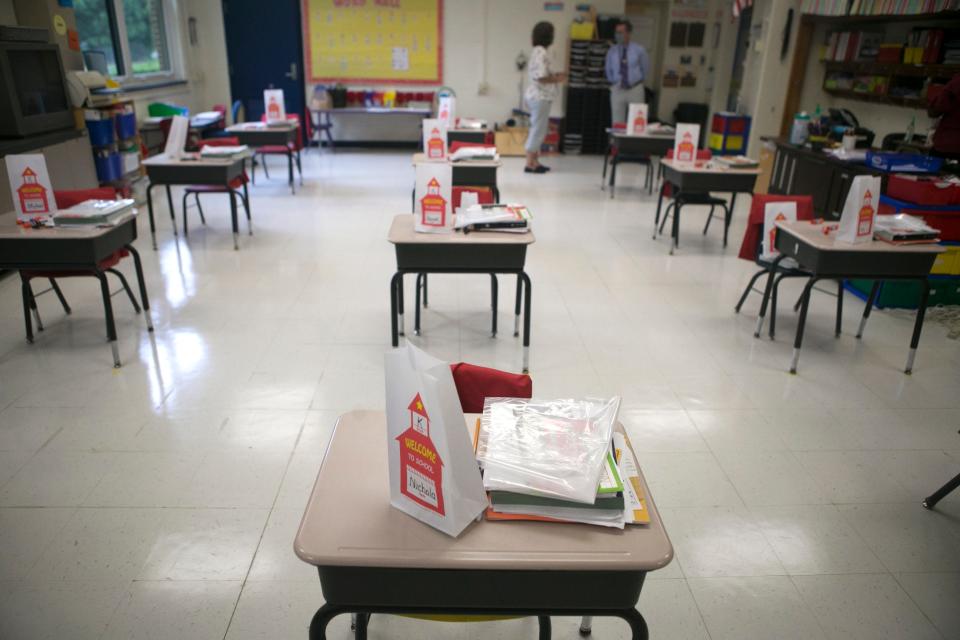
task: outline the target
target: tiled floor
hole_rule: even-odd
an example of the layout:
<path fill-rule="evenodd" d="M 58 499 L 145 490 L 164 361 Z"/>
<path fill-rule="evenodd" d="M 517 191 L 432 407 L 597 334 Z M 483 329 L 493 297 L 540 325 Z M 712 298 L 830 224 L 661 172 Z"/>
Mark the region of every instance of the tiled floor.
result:
<path fill-rule="evenodd" d="M 392 215 L 408 209 L 412 174 L 407 153 L 306 154 L 305 184 L 294 198 L 278 180 L 252 189 L 255 231 L 233 252 L 225 203 L 208 198 L 206 228 L 194 222 L 189 240 L 174 241 L 165 209 L 159 209 L 159 252 L 140 239 L 157 330 L 152 340 L 122 297 L 115 298 L 124 368 L 112 370 L 96 284 L 86 279 L 62 282 L 75 314 L 67 319 L 50 295 L 39 302 L 47 328 L 34 345 L 24 344 L 18 281 L 0 279 L 0 638 L 306 639 L 308 620 L 323 600 L 315 574 L 292 554 L 292 538 L 336 416 L 352 408 L 383 406 L 382 353 L 389 347 L 388 286 L 394 256 L 384 237 Z M 622 394 L 626 423 L 677 551 L 673 564 L 650 576 L 639 603 L 655 638 L 960 639 L 960 491 L 930 513 L 918 501 L 960 469 L 960 345 L 928 321 L 913 377 L 901 373 L 913 317 L 907 312 L 875 312 L 862 342 L 852 336 L 862 304 L 848 294 L 844 335 L 833 338 L 833 297 L 815 293 L 798 376 L 786 374 L 796 316 L 783 304 L 778 341 L 752 338 L 759 296 L 753 295 L 739 316 L 731 309 L 754 267 L 735 258 L 737 242 L 723 252 L 718 225 L 702 238 L 702 214 L 686 213 L 678 256 L 668 258 L 666 240 L 651 241 L 653 199 L 640 191 L 641 178 L 628 165 L 615 201 L 599 191 L 599 158 L 556 158 L 549 176 L 523 175 L 518 160 L 508 160 L 501 176 L 503 197 L 532 207 L 538 241 L 528 256 L 534 291 L 532 370 L 537 395 Z M 487 278 L 433 276 L 421 345 L 441 357 L 518 370 L 520 343 L 506 332 L 490 339 Z M 377 616 L 370 627 L 372 638 L 533 638 L 536 624 L 529 620 L 490 624 L 440 624 Z M 596 620 L 595 638 L 623 638 L 628 631 L 619 621 Z M 557 620 L 555 638 L 576 638 L 576 620 Z M 746 205 L 743 201 L 730 237 L 740 239 Z M 501 327 L 511 326 L 511 303 L 501 304 Z M 347 638 L 347 622 L 338 618 L 331 637 Z M 791 283 L 783 300 L 790 303 L 799 290 Z"/>

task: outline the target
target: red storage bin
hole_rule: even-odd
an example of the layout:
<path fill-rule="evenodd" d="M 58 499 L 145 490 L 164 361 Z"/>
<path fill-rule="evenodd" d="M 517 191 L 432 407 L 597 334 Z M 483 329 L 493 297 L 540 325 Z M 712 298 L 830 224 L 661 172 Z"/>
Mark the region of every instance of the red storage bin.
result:
<path fill-rule="evenodd" d="M 921 205 L 948 205 L 960 203 L 960 187 L 953 184 L 934 178 L 928 178 L 909 176 L 894 175 L 889 176 L 886 194 L 893 198 Z"/>

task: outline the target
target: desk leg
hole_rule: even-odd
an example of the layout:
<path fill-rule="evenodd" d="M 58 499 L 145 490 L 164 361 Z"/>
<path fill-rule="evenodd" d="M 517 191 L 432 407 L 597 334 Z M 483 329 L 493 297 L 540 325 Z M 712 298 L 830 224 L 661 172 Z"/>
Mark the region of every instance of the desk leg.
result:
<path fill-rule="evenodd" d="M 393 276 L 390 283 L 391 324 L 391 343 L 393 347 L 398 347 L 399 343 L 399 338 L 397 314 L 398 310 L 398 283 L 402 278 L 402 273 L 396 272 Z"/>
<path fill-rule="evenodd" d="M 603 164 L 601 182 L 601 191 L 605 190 L 606 179 L 609 160 L 610 154 L 610 149 L 608 148 L 604 155 L 604 159 Z"/>
<path fill-rule="evenodd" d="M 520 275 L 524 284 L 524 315 L 523 322 L 524 326 L 523 343 L 523 364 L 522 373 L 529 373 L 529 350 L 530 338 L 531 316 L 531 305 L 532 287 L 530 278 L 526 272 L 521 272 Z"/>
<path fill-rule="evenodd" d="M 172 197 L 170 185 L 165 185 L 166 196 L 172 224 L 174 236 L 177 236 L 178 234 L 175 217 L 175 212 Z"/>
<path fill-rule="evenodd" d="M 520 329 L 521 307 L 523 284 L 522 276 L 518 275 L 517 278 L 515 308 L 515 316 L 513 337 L 518 337 Z"/>
<path fill-rule="evenodd" d="M 755 330 L 754 337 L 759 339 L 763 324 L 764 318 L 770 298 L 772 289 L 778 266 L 785 256 L 781 253 L 773 262 L 768 269 L 768 277 L 763 296 Z"/>
<path fill-rule="evenodd" d="M 141 259 L 139 253 L 130 245 L 126 245 L 126 249 L 130 252 L 134 259 L 135 271 L 137 276 L 141 302 L 143 308 L 147 326 L 149 332 L 153 332 L 154 329 L 150 312 L 149 302 L 143 273 Z"/>
<path fill-rule="evenodd" d="M 32 299 L 32 293 L 30 289 L 29 281 L 21 274 L 22 282 L 22 294 L 24 317 L 27 343 L 34 343 L 34 337 L 32 327 L 31 311 Z"/>
<path fill-rule="evenodd" d="M 861 339 L 863 332 L 879 291 L 881 281 L 877 280 L 874 280 L 863 312 L 856 336 L 857 339 Z"/>
<path fill-rule="evenodd" d="M 292 195 L 295 194 L 294 167 L 293 169 L 293 155 L 292 151 L 288 149 L 287 153 L 288 163 L 288 177 Z"/>
<path fill-rule="evenodd" d="M 116 330 L 111 300 L 111 295 L 106 275 L 103 271 L 96 269 L 94 274 L 100 281 L 104 307 L 107 335 L 111 348 L 113 356 L 115 368 L 121 368 Z"/>
<path fill-rule="evenodd" d="M 498 294 L 498 279 L 496 274 L 490 273 L 491 281 L 491 295 L 492 319 L 491 338 L 496 338 L 497 330 Z"/>
<path fill-rule="evenodd" d="M 930 290 L 929 281 L 925 278 L 921 280 L 922 286 L 921 299 L 918 308 L 908 356 L 905 369 L 905 374 L 911 374 L 921 333 Z"/>
<path fill-rule="evenodd" d="M 252 217 L 251 208 L 248 189 L 247 183 L 245 180 L 243 183 L 243 199 L 246 215 L 248 222 L 248 235 L 253 236 L 252 221 Z"/>
<path fill-rule="evenodd" d="M 311 621 L 309 629 L 309 640 L 326 640 L 326 635 L 325 630 L 330 621 L 336 616 L 348 612 L 344 608 L 326 603 L 316 612 Z"/>
<path fill-rule="evenodd" d="M 678 202 L 674 201 L 674 208 L 671 237 L 671 244 L 669 254 L 673 255 L 675 251 L 679 246 L 679 235 L 680 213 L 681 207 Z"/>
<path fill-rule="evenodd" d="M 239 249 L 238 242 L 239 231 L 238 218 L 237 201 L 236 200 L 237 196 L 234 190 L 230 189 L 228 184 L 229 195 L 230 197 L 231 217 L 234 249 L 235 251 Z"/>
<path fill-rule="evenodd" d="M 614 157 L 611 161 L 611 166 L 609 186 L 610 188 L 610 199 L 613 199 L 615 194 L 615 189 L 616 175 L 618 163 L 617 157 Z"/>
<path fill-rule="evenodd" d="M 421 304 L 421 291 L 426 274 L 422 273 L 417 273 L 415 280 L 415 318 L 414 335 L 420 336 Z"/>
<path fill-rule="evenodd" d="M 661 208 L 667 182 L 662 182 L 659 194 L 655 219 L 653 234 L 652 238 L 656 241 L 657 235 L 657 231 L 660 219 Z"/>
<path fill-rule="evenodd" d="M 396 287 L 397 293 L 398 315 L 398 321 L 399 323 L 398 332 L 400 336 L 405 336 L 405 330 L 404 313 L 405 309 L 404 292 L 404 283 L 403 274 L 400 274 Z"/>
<path fill-rule="evenodd" d="M 146 190 L 146 195 L 148 207 L 148 213 L 151 237 L 152 248 L 157 251 L 156 233 L 152 195 L 152 189 L 154 185 L 152 183 L 148 183 Z"/>
<path fill-rule="evenodd" d="M 801 307 L 790 368 L 790 374 L 796 374 L 800 350 L 802 343 L 804 328 L 809 305 L 810 294 L 814 284 L 819 280 L 815 277 L 811 277 L 808 281 L 803 290 Z"/>

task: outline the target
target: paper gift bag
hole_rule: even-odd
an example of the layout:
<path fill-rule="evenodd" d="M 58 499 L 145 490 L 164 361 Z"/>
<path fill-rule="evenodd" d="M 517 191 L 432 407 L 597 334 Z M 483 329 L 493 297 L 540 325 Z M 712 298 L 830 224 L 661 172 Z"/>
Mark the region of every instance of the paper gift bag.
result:
<path fill-rule="evenodd" d="M 436 161 L 446 160 L 447 156 L 447 127 L 444 121 L 437 119 L 424 119 L 422 123 L 423 133 L 423 144 L 424 154 L 427 160 Z"/>
<path fill-rule="evenodd" d="M 445 95 L 438 98 L 438 114 L 437 119 L 444 122 L 447 128 L 454 128 L 455 124 L 455 120 L 456 98 L 451 95 Z"/>
<path fill-rule="evenodd" d="M 186 144 L 189 128 L 189 118 L 182 116 L 173 116 L 164 151 L 164 154 L 171 159 L 179 159 L 183 154 Z"/>
<path fill-rule="evenodd" d="M 7 155 L 5 159 L 10 189 L 19 223 L 53 226 L 53 215 L 57 213 L 57 208 L 54 193 L 43 154 Z"/>
<path fill-rule="evenodd" d="M 418 232 L 442 233 L 452 232 L 454 222 L 452 204 L 452 167 L 446 163 L 420 163 L 416 164 L 415 217 L 414 229 Z"/>
<path fill-rule="evenodd" d="M 284 94 L 282 89 L 269 89 L 263 91 L 264 97 L 264 111 L 266 115 L 266 121 L 269 123 L 280 122 L 284 122 L 286 118 L 284 98 Z"/>
<path fill-rule="evenodd" d="M 385 355 L 387 439 L 392 506 L 453 537 L 457 536 L 488 506 L 481 477 L 449 365 L 408 344 Z"/>
<path fill-rule="evenodd" d="M 862 175 L 854 177 L 843 208 L 836 239 L 841 242 L 856 243 L 866 242 L 872 240 L 873 234 L 873 224 L 881 191 L 881 177 Z"/>
<path fill-rule="evenodd" d="M 779 253 L 775 247 L 776 222 L 787 221 L 793 222 L 797 220 L 797 206 L 795 202 L 770 202 L 765 205 L 764 214 L 763 241 L 761 258 L 765 260 L 773 260 Z"/>
<path fill-rule="evenodd" d="M 628 108 L 627 129 L 627 133 L 631 135 L 641 135 L 646 132 L 648 113 L 648 105 L 645 103 L 630 103 Z"/>
<path fill-rule="evenodd" d="M 699 141 L 700 126 L 696 124 L 691 124 L 679 123 L 676 127 L 674 150 L 674 160 L 680 163 L 695 163 L 697 156 L 697 152 Z"/>

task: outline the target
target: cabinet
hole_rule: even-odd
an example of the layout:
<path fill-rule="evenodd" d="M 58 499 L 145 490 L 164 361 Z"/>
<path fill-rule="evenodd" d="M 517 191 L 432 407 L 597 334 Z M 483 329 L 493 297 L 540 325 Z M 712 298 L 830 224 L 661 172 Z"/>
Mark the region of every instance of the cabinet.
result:
<path fill-rule="evenodd" d="M 794 146 L 781 140 L 773 140 L 776 149 L 768 192 L 772 194 L 787 195 L 812 195 L 815 215 L 830 220 L 839 219 L 853 178 L 858 175 L 878 175 L 885 177 L 885 173 L 860 165 L 840 161 L 811 150 Z"/>

